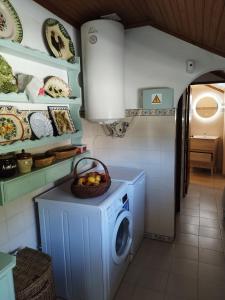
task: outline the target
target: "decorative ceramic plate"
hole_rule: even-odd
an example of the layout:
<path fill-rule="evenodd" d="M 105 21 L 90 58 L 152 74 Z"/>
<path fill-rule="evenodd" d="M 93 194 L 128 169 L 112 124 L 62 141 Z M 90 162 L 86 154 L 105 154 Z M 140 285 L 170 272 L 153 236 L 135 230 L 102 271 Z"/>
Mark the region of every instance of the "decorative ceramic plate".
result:
<path fill-rule="evenodd" d="M 21 43 L 21 42 L 23 38 L 23 31 L 21 22 L 14 8 L 11 3 L 7 0 L 0 0 L 0 38 L 10 39 L 11 40 Z"/>
<path fill-rule="evenodd" d="M 50 106 L 48 107 L 50 115 L 51 116 L 53 121 L 58 135 L 61 135 L 65 133 L 74 133 L 76 130 L 68 107 L 66 106 Z"/>
<path fill-rule="evenodd" d="M 58 21 L 56 19 L 48 18 L 44 23 L 43 27 L 44 31 L 45 38 L 48 46 L 53 55 L 56 57 L 64 59 L 72 63 L 74 63 L 75 59 L 75 52 L 73 44 L 71 39 L 68 33 L 62 24 Z"/>
<path fill-rule="evenodd" d="M 54 98 L 65 97 L 70 97 L 71 93 L 71 91 L 67 83 L 58 77 L 52 76 L 53 77 L 48 77 L 45 82 L 44 87 L 45 92 L 50 96 Z"/>
<path fill-rule="evenodd" d="M 28 112 L 22 111 L 17 110 L 15 107 L 11 106 L 1 106 L 0 109 L 0 144 L 6 144 L 11 143 L 15 141 L 21 140 L 30 139 L 31 135 L 31 130 L 29 125 L 28 118 L 27 119 Z"/>
<path fill-rule="evenodd" d="M 33 132 L 36 137 L 40 139 L 41 137 L 52 136 L 53 136 L 53 128 L 51 122 L 43 113 L 39 112 L 34 112 L 36 113 L 32 113 L 30 117 L 30 125 Z"/>

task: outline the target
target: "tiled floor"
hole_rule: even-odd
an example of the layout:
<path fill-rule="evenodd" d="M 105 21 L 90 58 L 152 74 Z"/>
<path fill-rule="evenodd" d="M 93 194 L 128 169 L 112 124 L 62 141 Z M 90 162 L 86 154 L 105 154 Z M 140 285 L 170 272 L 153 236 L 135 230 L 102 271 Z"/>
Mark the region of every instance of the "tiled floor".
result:
<path fill-rule="evenodd" d="M 138 253 L 129 268 L 127 273 L 114 300 L 221 300 L 225 300 L 225 263 L 224 248 L 225 230 L 223 225 L 222 210 L 222 187 L 225 186 L 225 179 L 220 178 L 219 183 L 213 184 L 213 180 L 210 176 L 208 187 L 204 178 L 204 184 L 201 183 L 201 179 L 198 178 L 198 184 L 192 183 L 190 186 L 188 196 L 181 202 L 181 211 L 177 218 L 176 240 L 171 244 L 145 239 L 144 240 Z"/>

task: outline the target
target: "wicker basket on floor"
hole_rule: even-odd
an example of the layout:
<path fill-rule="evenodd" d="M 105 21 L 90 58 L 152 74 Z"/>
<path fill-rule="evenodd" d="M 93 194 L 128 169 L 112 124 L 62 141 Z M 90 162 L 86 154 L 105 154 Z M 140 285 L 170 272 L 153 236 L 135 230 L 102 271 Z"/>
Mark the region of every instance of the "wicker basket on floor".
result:
<path fill-rule="evenodd" d="M 28 248 L 24 248 L 18 252 L 17 257 L 17 261 L 16 266 L 13 272 L 16 296 L 16 300 L 54 300 L 56 299 L 52 273 L 51 259 L 48 255 L 33 249 Z"/>

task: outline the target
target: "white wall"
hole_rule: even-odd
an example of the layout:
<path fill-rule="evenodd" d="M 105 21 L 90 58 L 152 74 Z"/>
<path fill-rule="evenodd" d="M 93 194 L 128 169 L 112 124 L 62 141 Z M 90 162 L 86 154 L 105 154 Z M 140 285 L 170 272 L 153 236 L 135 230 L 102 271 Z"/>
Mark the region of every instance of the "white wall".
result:
<path fill-rule="evenodd" d="M 173 236 L 174 210 L 174 164 L 175 121 L 172 117 L 143 117 L 135 118 L 126 139 L 114 139 L 106 137 L 98 126 L 84 120 L 84 139 L 93 151 L 93 155 L 114 164 L 131 165 L 146 169 L 147 173 L 147 213 L 146 231 L 157 234 L 169 236 Z M 175 102 L 177 102 L 185 86 L 202 73 L 212 70 L 225 68 L 225 59 L 219 57 L 175 38 L 150 27 L 142 27 L 126 31 L 125 79 L 125 99 L 127 108 L 136 108 L 138 104 L 138 89 L 146 87 L 157 87 L 166 86 L 175 88 Z M 32 200 L 33 193 L 0 208 L 0 250 L 10 251 L 19 246 L 29 245 L 36 248 L 35 227 Z M 24 39 L 23 44 L 46 51 L 41 34 L 41 25 L 46 18 L 55 16 L 32 1 L 28 0 L 11 0 L 21 19 L 24 29 Z M 185 59 L 196 59 L 196 72 L 188 75 L 185 70 Z M 76 33 L 71 26 L 62 21 L 73 39 Z M 30 219 L 29 223 L 25 221 L 25 215 Z"/>
<path fill-rule="evenodd" d="M 146 224 L 145 228 L 146 232 L 161 235 L 172 237 L 174 233 L 174 209 L 175 139 L 175 116 L 167 117 L 159 116 L 161 117 L 136 117 L 128 133 L 124 139 L 106 137 L 98 126 L 86 121 L 84 122 L 85 128 L 83 141 L 89 144 L 93 150 L 94 155 L 106 161 L 115 165 L 134 166 L 145 169 L 147 174 Z M 139 89 L 151 87 L 169 87 L 174 88 L 176 105 L 182 93 L 189 83 L 202 74 L 212 70 L 221 69 L 225 69 L 225 59 L 201 49 L 160 31 L 149 26 L 126 30 L 125 37 L 125 101 L 127 109 L 136 108 L 140 107 Z M 193 74 L 186 73 L 186 59 L 194 59 L 196 63 L 196 68 Z"/>
<path fill-rule="evenodd" d="M 194 112 L 193 108 L 196 102 L 199 98 L 204 96 L 204 94 L 213 95 L 211 96 L 217 98 L 221 105 L 224 103 L 224 93 L 219 92 L 212 89 L 204 85 L 193 85 L 191 88 L 192 101 L 190 129 L 190 135 L 209 135 L 216 136 L 220 137 L 219 145 L 218 146 L 217 161 L 216 165 L 217 167 L 217 171 L 220 172 L 222 168 L 223 154 L 223 140 L 224 118 L 224 112 L 221 108 L 216 118 L 210 119 L 205 118 L 204 120 L 198 118 Z"/>
<path fill-rule="evenodd" d="M 186 86 L 199 76 L 204 73 L 214 70 L 225 69 L 225 59 L 216 55 L 178 39 L 149 26 L 146 26 L 127 30 L 125 40 L 126 45 L 125 64 L 125 99 L 127 108 L 136 108 L 138 105 L 138 89 L 148 87 L 169 87 L 174 88 L 175 100 L 176 105 Z M 186 72 L 186 59 L 193 59 L 196 63 L 196 70 L 191 74 Z"/>
<path fill-rule="evenodd" d="M 12 202 L 0 207 L 0 251 L 11 251 L 21 246 L 28 246 L 36 248 L 37 247 L 36 226 L 32 198 L 45 189 L 42 189 L 34 192 Z M 42 25 L 45 19 L 52 17 L 58 19 L 65 27 L 76 45 L 77 32 L 74 28 L 34 2 L 29 0 L 11 0 L 22 22 L 24 34 L 24 38 L 22 44 L 42 51 L 47 52 L 43 42 L 42 33 Z M 19 65 L 23 72 L 29 72 L 32 74 L 38 75 L 41 77 L 50 74 L 58 75 L 62 77 L 63 72 L 56 69 L 41 66 L 37 64 L 32 64 L 28 61 L 23 62 L 10 56 L 9 62 L 13 64 L 11 65 L 18 70 Z"/>

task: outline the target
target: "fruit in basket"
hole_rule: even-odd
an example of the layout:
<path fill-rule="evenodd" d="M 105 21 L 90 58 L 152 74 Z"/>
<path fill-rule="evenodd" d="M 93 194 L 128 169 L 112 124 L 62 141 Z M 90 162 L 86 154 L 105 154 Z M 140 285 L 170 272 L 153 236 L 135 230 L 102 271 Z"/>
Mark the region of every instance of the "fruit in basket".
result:
<path fill-rule="evenodd" d="M 83 176 L 78 179 L 78 185 L 89 186 L 91 185 L 95 186 L 100 184 L 101 183 L 106 181 L 106 179 L 105 174 L 101 174 L 97 172 L 91 172 Z"/>
<path fill-rule="evenodd" d="M 78 181 L 78 185 L 85 185 L 86 181 L 86 178 L 84 177 L 80 177 Z"/>
<path fill-rule="evenodd" d="M 88 179 L 88 183 L 95 183 L 95 177 L 93 176 L 88 176 L 87 181 Z"/>

